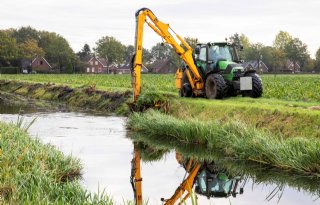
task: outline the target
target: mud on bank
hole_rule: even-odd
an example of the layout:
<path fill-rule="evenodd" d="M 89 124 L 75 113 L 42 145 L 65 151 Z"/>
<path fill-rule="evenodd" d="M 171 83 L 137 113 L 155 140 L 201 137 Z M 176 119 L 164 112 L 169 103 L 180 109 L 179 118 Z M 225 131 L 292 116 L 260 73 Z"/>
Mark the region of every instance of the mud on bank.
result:
<path fill-rule="evenodd" d="M 32 83 L 16 81 L 0 80 L 0 91 L 21 95 L 25 97 L 50 101 L 62 102 L 67 104 L 68 106 L 79 107 L 83 109 L 88 109 L 100 111 L 104 111 L 108 113 L 116 113 L 122 115 L 127 115 L 129 112 L 129 107 L 127 103 L 132 93 L 128 91 L 124 92 L 110 92 L 98 90 L 92 86 L 86 87 L 72 88 L 66 85 L 56 85 L 53 83 L 48 83 L 44 84 L 38 83 Z"/>

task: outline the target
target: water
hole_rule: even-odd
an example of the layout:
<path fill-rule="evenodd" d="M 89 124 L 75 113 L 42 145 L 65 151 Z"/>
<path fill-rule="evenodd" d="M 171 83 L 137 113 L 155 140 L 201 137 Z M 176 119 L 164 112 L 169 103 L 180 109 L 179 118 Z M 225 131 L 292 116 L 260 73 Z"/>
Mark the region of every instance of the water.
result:
<path fill-rule="evenodd" d="M 1 111 L 0 120 L 8 122 L 17 120 L 17 112 L 21 112 L 27 122 L 37 117 L 36 121 L 30 128 L 29 133 L 34 137 L 40 138 L 43 143 L 50 143 L 66 154 L 71 154 L 80 159 L 84 166 L 82 183 L 85 188 L 92 192 L 98 192 L 104 189 L 110 195 L 120 204 L 124 201 L 133 199 L 133 193 L 130 182 L 131 162 L 133 155 L 133 143 L 127 136 L 127 132 L 125 128 L 126 118 L 110 116 L 101 116 L 72 112 L 58 112 L 54 109 L 55 112 L 46 112 L 42 109 L 39 110 L 33 106 L 29 110 L 27 105 L 24 109 L 14 109 L 12 105 L 8 106 L 0 103 Z M 244 194 L 239 195 L 235 198 L 231 197 L 227 198 L 212 198 L 208 199 L 202 196 L 198 196 L 198 204 L 277 204 L 302 204 L 306 205 L 311 204 L 320 204 L 320 200 L 317 200 L 319 191 L 313 194 L 302 189 L 298 190 L 294 182 L 300 184 L 289 176 L 274 176 L 270 174 L 268 179 L 261 177 L 255 177 L 256 184 L 253 182 L 253 178 L 249 178 L 244 187 Z M 185 170 L 181 165 L 177 163 L 175 150 L 171 150 L 164 155 L 159 161 L 143 162 L 141 166 L 143 181 L 143 197 L 149 199 L 149 204 L 161 204 L 160 198 L 170 198 L 176 189 L 182 181 L 185 174 Z M 283 185 L 283 181 L 294 185 L 284 187 L 284 191 L 277 194 L 269 201 L 266 199 L 279 184 L 279 180 Z"/>

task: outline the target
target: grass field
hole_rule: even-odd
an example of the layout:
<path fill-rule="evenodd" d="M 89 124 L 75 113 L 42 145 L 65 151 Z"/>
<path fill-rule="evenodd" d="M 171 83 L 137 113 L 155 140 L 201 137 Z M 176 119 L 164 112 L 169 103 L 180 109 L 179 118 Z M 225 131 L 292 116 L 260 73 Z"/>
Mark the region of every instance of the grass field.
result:
<path fill-rule="evenodd" d="M 315 102 L 320 102 L 320 75 L 277 75 L 276 77 L 273 75 L 262 75 L 263 85 L 264 91 L 263 98 L 271 98 L 294 101 Z M 37 74 L 35 75 L 0 75 L 0 79 L 22 80 L 23 81 L 46 83 L 51 82 L 58 84 L 66 84 L 72 87 L 89 86 L 95 86 L 99 89 L 110 91 L 126 91 L 131 90 L 131 79 L 130 75 L 89 75 L 85 74 L 61 75 L 46 75 Z M 174 74 L 146 74 L 142 76 L 142 92 L 154 92 L 171 93 L 177 95 L 177 90 L 175 87 L 175 78 Z"/>

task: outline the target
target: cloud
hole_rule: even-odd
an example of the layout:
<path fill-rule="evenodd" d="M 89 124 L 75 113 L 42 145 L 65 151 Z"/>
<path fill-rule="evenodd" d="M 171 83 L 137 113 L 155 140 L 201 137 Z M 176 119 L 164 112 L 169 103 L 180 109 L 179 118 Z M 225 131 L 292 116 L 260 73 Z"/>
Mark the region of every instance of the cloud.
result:
<path fill-rule="evenodd" d="M 219 41 L 235 33 L 243 33 L 248 36 L 251 42 L 260 42 L 266 45 L 271 45 L 277 33 L 281 30 L 287 31 L 292 35 L 299 38 L 307 44 L 313 56 L 320 45 L 320 39 L 318 35 L 320 31 L 319 23 L 320 15 L 320 1 L 314 0 L 284 0 L 280 1 L 276 0 L 263 1 L 259 0 L 200 0 L 196 1 L 186 0 L 164 0 L 160 1 L 140 0 L 95 0 L 91 1 L 77 0 L 31 0 L 27 1 L 21 0 L 1 0 L 0 27 L 1 29 L 12 27 L 16 28 L 29 25 L 38 29 L 52 31 L 63 35 L 69 42 L 76 52 L 80 50 L 84 43 L 89 43 L 92 47 L 100 37 L 108 35 L 113 36 L 125 44 L 133 44 L 135 28 L 134 12 L 141 7 L 149 7 L 163 21 L 170 24 L 181 36 L 189 36 L 196 37 L 201 41 Z M 150 47 L 156 42 L 162 41 L 148 28 L 144 36 L 145 47 Z"/>

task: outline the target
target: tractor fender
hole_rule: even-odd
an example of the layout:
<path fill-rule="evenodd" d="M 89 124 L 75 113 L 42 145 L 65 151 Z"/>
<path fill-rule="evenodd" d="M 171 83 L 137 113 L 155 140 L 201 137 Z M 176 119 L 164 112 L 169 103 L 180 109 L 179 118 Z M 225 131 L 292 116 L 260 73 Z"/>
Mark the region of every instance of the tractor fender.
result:
<path fill-rule="evenodd" d="M 221 74 L 221 73 L 220 69 L 215 69 L 217 70 L 212 70 L 206 73 L 204 81 L 206 81 L 207 77 L 211 74 L 218 74 L 216 73 L 220 74 Z"/>
<path fill-rule="evenodd" d="M 248 74 L 252 73 L 256 73 L 256 70 L 247 70 L 249 71 L 245 71 L 244 76 L 246 76 Z"/>

